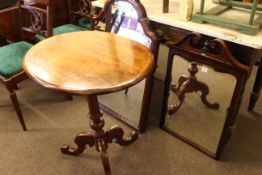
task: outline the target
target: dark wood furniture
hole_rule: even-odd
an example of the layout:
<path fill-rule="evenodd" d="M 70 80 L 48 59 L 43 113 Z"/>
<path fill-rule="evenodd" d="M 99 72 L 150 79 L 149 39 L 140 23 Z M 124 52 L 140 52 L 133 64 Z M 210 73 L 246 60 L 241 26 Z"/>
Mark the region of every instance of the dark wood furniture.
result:
<path fill-rule="evenodd" d="M 41 35 L 37 35 L 35 36 L 38 41 L 44 40 L 44 39 L 54 35 L 59 35 L 65 33 L 80 31 L 84 31 L 90 28 L 92 28 L 92 23 L 90 22 L 91 14 L 91 5 L 89 1 L 87 0 L 66 0 L 66 3 L 64 1 L 64 5 L 66 4 L 66 5 L 62 11 L 66 11 L 68 13 L 64 15 L 67 16 L 69 20 L 69 23 L 66 22 L 59 25 L 54 25 L 54 24 L 53 20 L 57 14 L 61 14 L 61 12 L 55 12 L 55 7 L 60 7 L 59 5 L 55 6 L 55 1 L 53 0 L 44 0 L 42 4 L 37 0 L 32 0 L 35 2 L 36 6 L 40 6 L 42 10 L 42 12 L 35 17 L 39 19 L 38 20 L 39 24 L 38 27 L 46 30 L 41 33 Z M 44 22 L 45 23 L 47 24 L 43 26 Z"/>
<path fill-rule="evenodd" d="M 256 102 L 258 99 L 259 98 L 262 85 L 262 58 L 259 63 L 258 61 L 258 68 L 255 81 L 254 84 L 250 97 L 249 105 L 248 107 L 248 111 L 252 111 L 256 104 Z"/>
<path fill-rule="evenodd" d="M 138 138 L 138 134 L 134 131 L 128 138 L 123 138 L 124 132 L 120 127 L 114 126 L 106 132 L 103 128 L 104 123 L 97 99 L 97 95 L 119 91 L 135 84 L 151 74 L 154 62 L 153 56 L 147 48 L 138 43 L 110 33 L 94 31 L 88 31 L 84 32 L 75 32 L 52 37 L 37 44 L 27 53 L 24 59 L 23 66 L 25 70 L 31 78 L 46 87 L 52 89 L 63 92 L 87 96 L 91 121 L 90 126 L 94 132 L 83 132 L 76 136 L 75 141 L 77 145 L 77 149 L 71 148 L 67 145 L 62 146 L 61 151 L 66 154 L 73 155 L 77 155 L 82 153 L 88 144 L 90 147 L 95 146 L 97 151 L 100 152 L 104 168 L 106 174 L 111 174 L 107 153 L 108 144 L 114 140 L 121 145 L 127 145 L 132 143 Z"/>
<path fill-rule="evenodd" d="M 9 92 L 10 97 L 18 118 L 21 124 L 24 131 L 26 131 L 27 130 L 21 110 L 19 104 L 15 91 L 16 89 L 17 91 L 17 84 L 26 79 L 27 77 L 23 70 L 22 69 L 22 59 L 25 53 L 32 45 L 24 41 L 25 42 L 20 42 L 0 47 L 0 58 L 1 62 L 0 71 L 0 81 L 3 82 Z"/>
<path fill-rule="evenodd" d="M 31 0 L 29 1 L 30 3 L 27 1 L 21 0 L 23 1 L 19 1 L 19 5 L 23 14 L 19 17 L 26 25 L 22 29 L 31 33 L 31 35 L 27 37 L 30 37 L 33 41 L 35 36 L 35 35 L 39 35 L 43 36 L 48 37 L 53 35 L 52 27 L 51 26 L 53 25 L 52 18 L 50 15 L 53 9 L 52 10 L 52 5 L 51 1 L 45 0 Z"/>
<path fill-rule="evenodd" d="M 17 4 L 6 8 L 0 9 L 0 24 L 1 28 L 2 28 L 8 32 L 6 36 L 6 40 L 14 42 L 15 41 L 19 41 L 20 37 L 19 19 L 18 10 L 18 6 Z M 52 1 L 52 12 L 53 10 L 52 17 L 52 25 L 53 27 L 62 25 L 67 23 L 68 21 L 67 8 L 67 0 L 54 0 L 56 1 Z M 48 2 L 48 0 L 25 0 L 25 5 L 30 4 L 37 4 L 34 6 L 41 8 L 44 10 L 46 9 L 46 5 Z M 31 19 L 31 15 L 27 13 L 24 17 L 25 21 L 30 21 Z M 44 25 L 42 30 L 44 30 L 45 29 Z M 32 37 L 34 36 L 33 34 Z"/>
<path fill-rule="evenodd" d="M 18 21 L 18 6 L 17 4 L 13 5 L 13 6 L 2 9 L 0 9 L 0 31 L 2 36 L 3 36 L 3 34 L 6 39 L 7 40 L 18 40 L 20 35 Z"/>
<path fill-rule="evenodd" d="M 92 29 L 100 30 L 116 34 L 130 39 L 139 42 L 149 48 L 154 56 L 156 63 L 158 55 L 159 45 L 157 37 L 151 26 L 144 7 L 139 0 L 108 0 L 104 6 L 96 16 L 91 15 Z M 130 127 L 142 132 L 146 131 L 146 124 L 149 107 L 149 104 L 152 91 L 152 77 L 148 77 L 144 86 L 143 93 L 143 97 L 141 97 L 142 103 L 139 122 L 138 124 L 133 122 L 125 116 L 117 111 L 117 109 L 113 109 L 101 103 L 101 107 L 104 111 L 108 113 L 113 117 L 125 123 Z M 98 25 L 105 22 L 104 28 Z M 92 1 L 87 0 L 91 6 L 92 5 Z M 152 71 L 155 72 L 156 64 Z M 127 88 L 124 93 L 127 94 L 128 90 Z"/>
<path fill-rule="evenodd" d="M 27 78 L 27 76 L 22 68 L 22 60 L 24 55 L 29 48 L 33 45 L 23 40 L 31 40 L 35 34 L 50 34 L 45 26 L 50 23 L 48 21 L 46 25 L 41 23 L 42 19 L 47 18 L 48 13 L 41 8 L 47 2 L 44 0 L 31 0 L 29 1 L 19 1 L 19 3 L 5 9 L 1 9 L 0 12 L 1 19 L 0 22 L 1 27 L 0 44 L 5 46 L 0 47 L 0 57 L 1 61 L 0 70 L 0 80 L 4 83 L 10 94 L 10 97 L 15 109 L 20 122 L 24 130 L 27 130 L 21 110 L 19 104 L 15 91 L 17 88 L 17 84 Z M 10 18 L 17 22 L 9 23 L 11 21 L 5 20 Z M 70 100 L 73 98 L 65 94 L 66 99 Z M 19 42 L 12 43 L 16 40 L 21 41 Z M 11 43 L 13 44 L 6 45 L 7 43 Z"/>
<path fill-rule="evenodd" d="M 169 48 L 169 52 L 165 82 L 165 86 L 163 106 L 162 115 L 160 126 L 162 128 L 168 132 L 187 142 L 197 148 L 216 159 L 220 157 L 222 149 L 226 142 L 229 136 L 230 132 L 230 126 L 233 126 L 235 118 L 240 106 L 241 96 L 244 89 L 245 84 L 248 77 L 248 73 L 250 69 L 248 65 L 242 63 L 237 59 L 232 54 L 227 43 L 222 40 L 218 39 L 214 39 L 206 36 L 194 33 L 189 33 L 181 38 L 168 42 Z M 195 144 L 197 143 L 192 142 L 178 133 L 171 130 L 164 125 L 165 122 L 167 109 L 170 111 L 170 108 L 167 108 L 168 104 L 168 97 L 171 92 L 174 88 L 171 84 L 172 78 L 171 73 L 172 69 L 173 61 L 175 55 L 181 56 L 183 58 L 191 62 L 192 66 L 189 70 L 190 74 L 192 71 L 197 75 L 196 66 L 198 64 L 203 64 L 212 67 L 215 71 L 230 74 L 234 76 L 236 80 L 236 83 L 231 102 L 228 108 L 227 115 L 225 121 L 224 127 L 215 153 L 210 152 L 200 145 Z M 190 76 L 189 80 L 183 81 L 184 84 L 181 86 L 177 93 L 180 96 L 182 92 L 183 98 L 187 92 L 199 91 L 198 83 L 194 82 L 195 78 Z M 206 91 L 201 93 L 201 97 L 206 99 L 206 95 L 208 95 L 208 83 L 205 87 Z M 217 109 L 219 107 L 217 103 L 212 104 L 208 103 L 207 107 Z M 195 86 L 191 86 L 190 83 L 194 83 Z M 181 78 L 184 80 L 184 77 L 179 77 Z M 188 91 L 188 84 L 190 89 Z M 179 81 L 179 86 L 181 83 Z M 173 110 L 172 112 L 177 112 Z M 202 82 L 199 84 L 203 84 Z"/>
<path fill-rule="evenodd" d="M 1 51 L 0 57 L 1 61 L 0 72 L 0 81 L 4 83 L 6 87 L 9 92 L 12 103 L 15 108 L 16 113 L 19 120 L 22 126 L 23 130 L 27 130 L 24 120 L 17 97 L 15 92 L 18 88 L 17 89 L 17 84 L 26 79 L 27 77 L 25 73 L 22 68 L 22 59 L 27 50 L 33 46 L 29 42 L 23 41 L 11 44 L 8 45 L 5 38 L 9 33 L 7 31 L 9 27 L 9 23 L 3 23 L 3 28 L 0 30 L 5 32 L 5 37 L 1 36 L 1 43 L 2 47 L 0 47 L 0 53 Z M 17 30 L 15 26 L 18 25 L 17 28 L 20 28 L 21 32 L 18 32 L 21 38 L 25 38 L 24 37 L 25 32 L 32 32 L 35 30 L 28 30 L 25 27 L 26 23 L 22 19 L 23 14 L 22 9 L 23 11 L 23 4 L 20 3 L 10 7 L 1 10 L 0 14 L 11 15 L 18 19 L 18 23 L 14 26 L 10 25 L 10 27 L 14 27 L 16 32 Z M 32 20 L 29 24 L 33 25 Z M 5 26 L 8 26 L 6 30 Z"/>
<path fill-rule="evenodd" d="M 23 130 L 27 130 L 21 110 L 19 104 L 15 91 L 16 90 L 18 89 L 16 85 L 27 78 L 27 77 L 25 73 L 22 68 L 22 60 L 24 56 L 28 49 L 32 47 L 32 44 L 29 43 L 25 41 L 22 41 L 14 43 L 5 45 L 1 47 L 0 48 L 0 58 L 1 62 L 0 71 L 0 79 L 5 85 L 9 93 L 12 103 L 15 108 L 16 113 L 20 122 L 22 126 Z M 17 6 L 11 7 L 2 11 L 2 13 L 7 12 L 13 8 L 18 10 L 18 16 L 20 17 L 18 23 L 19 27 L 21 31 L 21 38 L 24 39 L 26 33 L 36 33 L 40 32 L 34 29 L 37 29 L 33 27 L 35 23 L 35 21 L 33 20 L 29 22 L 31 27 L 24 27 L 28 25 L 28 21 L 26 21 L 26 22 L 22 19 L 24 14 L 23 11 L 25 8 L 22 2 L 20 2 Z M 4 41 L 1 43 L 5 44 Z"/>

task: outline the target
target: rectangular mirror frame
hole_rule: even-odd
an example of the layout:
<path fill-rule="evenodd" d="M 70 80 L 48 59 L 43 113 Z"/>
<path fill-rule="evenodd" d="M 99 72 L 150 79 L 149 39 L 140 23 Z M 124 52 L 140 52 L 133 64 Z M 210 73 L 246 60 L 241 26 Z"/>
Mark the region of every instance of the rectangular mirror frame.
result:
<path fill-rule="evenodd" d="M 234 124 L 234 121 L 239 109 L 244 86 L 248 76 L 249 68 L 248 66 L 240 62 L 234 57 L 229 49 L 228 45 L 223 40 L 211 38 L 206 36 L 195 33 L 191 33 L 175 41 L 171 41 L 167 43 L 169 47 L 169 51 L 166 74 L 165 81 L 163 104 L 161 118 L 160 123 L 160 127 L 164 130 L 199 150 L 216 159 L 219 159 L 223 148 L 229 137 L 231 128 Z M 171 74 L 173 61 L 173 56 L 177 55 L 189 61 L 195 61 L 199 63 L 207 65 L 211 67 L 215 70 L 219 72 L 227 73 L 233 75 L 236 79 L 236 84 L 225 121 L 220 139 L 218 145 L 217 149 L 215 153 L 213 153 L 201 146 L 173 131 L 165 127 L 165 116 L 167 111 L 168 99 L 169 94 L 170 84 L 172 80 Z"/>

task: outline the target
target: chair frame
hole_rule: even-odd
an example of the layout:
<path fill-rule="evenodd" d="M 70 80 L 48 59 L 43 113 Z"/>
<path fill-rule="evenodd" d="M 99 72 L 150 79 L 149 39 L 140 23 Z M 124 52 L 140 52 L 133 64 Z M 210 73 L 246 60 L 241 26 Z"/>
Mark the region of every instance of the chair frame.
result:
<path fill-rule="evenodd" d="M 27 130 L 22 113 L 20 107 L 19 102 L 16 95 L 15 90 L 19 89 L 17 87 L 17 85 L 18 83 L 28 78 L 24 71 L 22 71 L 12 76 L 7 78 L 3 76 L 0 75 L 0 81 L 2 81 L 6 87 L 9 92 L 9 95 L 11 99 L 13 105 L 17 114 L 18 119 L 21 124 L 24 131 L 26 131 Z"/>
<path fill-rule="evenodd" d="M 148 117 L 150 98 L 151 100 L 153 85 L 153 75 L 156 69 L 156 65 L 158 56 L 159 44 L 157 36 L 153 31 L 145 9 L 144 7 L 139 0 L 107 0 L 104 6 L 100 11 L 97 16 L 94 16 L 90 15 L 90 19 L 92 26 L 93 30 L 98 28 L 97 26 L 99 22 L 103 20 L 104 16 L 108 15 L 110 11 L 110 7 L 116 2 L 121 2 L 121 1 L 129 3 L 136 9 L 138 16 L 138 21 L 141 25 L 146 36 L 151 39 L 152 43 L 150 49 L 152 53 L 154 56 L 154 67 L 152 73 L 147 76 L 149 77 L 146 77 L 146 81 L 144 91 L 139 123 L 138 125 L 130 121 L 123 116 L 119 114 L 113 110 L 104 105 L 100 103 L 100 105 L 101 109 L 109 114 L 113 117 L 122 122 L 133 129 L 134 129 L 142 133 L 145 132 Z M 106 21 L 106 25 L 105 32 L 110 32 L 113 23 L 109 22 L 113 19 L 107 19 Z M 89 0 L 86 0 L 91 3 L 93 3 Z"/>
<path fill-rule="evenodd" d="M 75 17 L 75 16 L 82 17 L 83 17 L 91 21 L 92 18 L 93 20 L 92 14 L 91 16 L 92 6 L 91 1 L 87 0 L 77 0 L 77 2 L 74 1 L 74 3 L 78 3 L 78 7 L 79 9 L 78 11 L 74 11 L 73 9 L 72 2 L 74 0 L 67 0 L 67 12 L 69 16 L 67 17 L 69 17 L 69 21 L 70 23 L 74 23 L 76 22 Z"/>
<path fill-rule="evenodd" d="M 25 5 L 22 0 L 20 0 L 20 4 L 23 9 L 27 9 L 32 14 L 34 18 L 31 18 L 31 20 L 32 26 L 27 27 L 23 27 L 23 30 L 44 36 L 46 38 L 53 36 L 53 31 L 54 25 L 53 20 L 53 16 L 52 16 L 55 4 L 53 0 L 28 0 L 33 4 Z M 80 18 L 83 17 L 90 21 L 93 19 L 91 13 L 91 3 L 87 0 L 68 0 L 66 1 L 67 5 L 67 9 L 66 9 L 69 21 L 69 23 L 75 24 L 77 23 L 76 16 Z M 73 8 L 72 1 L 74 1 L 74 3 L 78 3 L 78 10 L 74 12 Z M 36 42 L 35 38 L 31 39 Z M 42 5 L 38 7 L 37 5 Z"/>
<path fill-rule="evenodd" d="M 20 24 L 22 28 L 21 32 L 25 31 L 34 34 L 32 37 L 36 34 L 39 34 L 47 38 L 53 35 L 53 19 L 51 15 L 52 14 L 53 6 L 52 0 L 45 1 L 43 0 L 31 0 L 29 1 L 30 3 L 25 4 L 24 0 L 20 0 L 19 3 L 19 14 L 20 12 L 19 19 L 21 23 L 23 16 L 21 15 L 21 11 L 26 11 L 31 15 L 30 20 L 30 24 L 32 25 L 27 26 L 23 26 Z M 22 38 L 24 36 L 22 32 L 21 34 Z M 41 8 L 43 6 L 45 6 L 45 8 Z M 42 6 L 38 7 L 40 5 Z M 32 39 L 32 40 L 36 41 L 33 39 Z"/>
<path fill-rule="evenodd" d="M 20 0 L 18 6 L 18 13 L 19 19 L 18 19 L 20 31 L 20 36 L 22 41 L 24 38 L 24 32 L 27 32 L 35 34 L 41 34 L 45 33 L 48 36 L 52 34 L 52 31 L 48 30 L 47 31 L 47 32 L 43 31 L 42 28 L 43 25 L 38 25 L 39 23 L 38 18 L 33 18 L 40 14 L 41 20 L 40 24 L 43 20 L 43 15 L 48 15 L 48 10 L 52 9 L 50 8 L 46 11 L 40 8 L 25 4 L 23 0 Z M 28 130 L 27 129 L 27 128 L 24 121 L 23 115 L 21 111 L 18 99 L 15 92 L 18 89 L 17 84 L 23 81 L 28 78 L 26 74 L 22 69 L 21 71 L 10 77 L 5 77 L 1 75 L 0 76 L 0 81 L 3 82 L 9 92 L 9 95 L 11 99 L 13 105 L 17 114 L 18 119 L 21 124 L 24 131 Z M 22 19 L 24 14 L 23 13 L 24 9 L 25 10 L 31 14 L 31 25 L 27 27 L 23 26 L 23 21 Z M 1 39 L 1 44 L 6 45 L 8 44 L 4 38 L 3 36 Z M 47 25 L 51 24 L 51 20 L 47 20 Z M 43 3 L 43 1 L 39 0 L 37 1 Z M 35 1 L 31 0 L 30 2 L 34 2 Z"/>

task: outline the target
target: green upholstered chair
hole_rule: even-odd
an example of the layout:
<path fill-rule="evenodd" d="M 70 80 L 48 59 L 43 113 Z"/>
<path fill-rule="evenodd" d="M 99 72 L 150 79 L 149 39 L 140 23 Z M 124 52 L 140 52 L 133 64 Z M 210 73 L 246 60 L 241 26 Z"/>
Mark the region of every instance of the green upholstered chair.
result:
<path fill-rule="evenodd" d="M 18 89 L 17 86 L 18 83 L 26 79 L 27 75 L 25 73 L 22 68 L 22 60 L 27 51 L 33 46 L 28 41 L 23 41 L 24 36 L 25 32 L 28 33 L 37 33 L 39 32 L 34 30 L 36 29 L 33 27 L 36 23 L 33 24 L 34 20 L 30 21 L 30 30 L 24 26 L 24 22 L 21 17 L 18 19 L 22 20 L 18 23 L 20 25 L 21 31 L 21 41 L 9 44 L 6 42 L 4 36 L 1 36 L 0 59 L 0 80 L 6 87 L 9 92 L 9 95 L 16 112 L 18 118 L 22 126 L 23 130 L 27 130 L 22 113 L 20 107 L 15 91 L 16 90 Z M 25 15 L 21 15 L 22 13 L 23 6 L 23 2 L 21 1 L 18 6 L 19 7 L 18 14 L 20 16 L 27 16 Z"/>
<path fill-rule="evenodd" d="M 29 43 L 24 40 L 25 36 L 32 36 L 36 34 L 41 34 L 43 31 L 40 26 L 42 26 L 39 21 L 39 18 L 43 18 L 45 14 L 41 8 L 30 6 L 25 5 L 23 1 L 21 0 L 18 6 L 19 10 L 18 11 L 19 20 L 18 24 L 21 29 L 21 41 L 9 44 L 8 44 L 4 40 L 2 35 L 2 40 L 0 50 L 0 81 L 3 82 L 9 92 L 10 97 L 13 105 L 17 114 L 17 116 L 22 126 L 23 130 L 27 130 L 22 113 L 20 107 L 15 91 L 17 88 L 17 84 L 27 78 L 27 76 L 22 68 L 22 60 L 27 51 L 33 46 Z M 44 0 L 36 0 L 39 2 L 44 2 Z M 33 0 L 28 0 L 31 1 Z"/>
<path fill-rule="evenodd" d="M 59 35 L 65 33 L 87 30 L 91 28 L 92 24 L 88 21 L 93 18 L 90 16 L 91 12 L 91 4 L 86 0 L 67 0 L 67 11 L 69 18 L 69 22 L 70 23 L 59 26 L 53 27 L 52 21 L 53 15 L 53 0 L 45 0 L 45 4 L 41 4 L 42 11 L 45 12 L 46 19 L 42 18 L 39 20 L 42 20 L 41 24 L 46 23 L 46 32 L 42 32 L 42 33 L 35 36 L 35 38 L 39 41 L 41 41 L 51 36 L 55 35 Z M 38 3 L 35 4 L 39 4 L 39 1 Z"/>
<path fill-rule="evenodd" d="M 18 83 L 26 79 L 27 77 L 25 73 L 22 68 L 22 60 L 25 54 L 28 50 L 33 45 L 25 41 L 20 41 L 22 42 L 19 42 L 0 47 L 0 79 L 5 85 L 8 91 L 13 105 L 17 114 L 19 120 L 23 128 L 23 130 L 27 130 L 23 117 L 19 104 L 15 91 L 17 88 L 17 83 Z"/>

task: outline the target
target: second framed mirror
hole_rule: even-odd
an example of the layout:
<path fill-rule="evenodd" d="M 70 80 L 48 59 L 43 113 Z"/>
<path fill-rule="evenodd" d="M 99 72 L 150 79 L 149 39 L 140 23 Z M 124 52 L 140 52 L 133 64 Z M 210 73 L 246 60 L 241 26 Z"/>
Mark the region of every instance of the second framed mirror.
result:
<path fill-rule="evenodd" d="M 227 141 L 230 133 L 230 129 L 234 124 L 234 120 L 238 111 L 241 97 L 248 72 L 248 67 L 240 62 L 233 56 L 228 48 L 226 43 L 221 40 L 209 38 L 198 34 L 193 33 L 187 35 L 179 41 L 169 42 L 169 52 L 166 77 L 165 82 L 165 90 L 162 115 L 160 126 L 166 131 L 216 159 L 220 157 L 223 147 Z"/>

